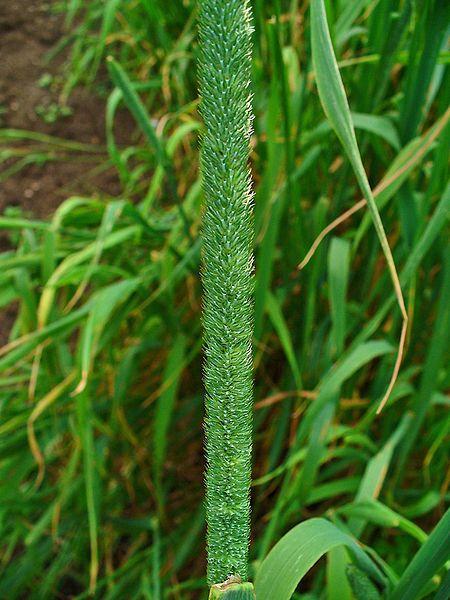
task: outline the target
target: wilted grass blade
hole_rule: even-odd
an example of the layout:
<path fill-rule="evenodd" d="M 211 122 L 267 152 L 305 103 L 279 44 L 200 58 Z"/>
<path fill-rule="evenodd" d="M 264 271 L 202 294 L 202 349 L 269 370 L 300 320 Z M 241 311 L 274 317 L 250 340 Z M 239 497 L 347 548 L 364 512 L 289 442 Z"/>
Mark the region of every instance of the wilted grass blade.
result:
<path fill-rule="evenodd" d="M 447 221 L 450 208 L 450 184 L 448 184 L 434 212 L 423 233 L 413 248 L 400 275 L 402 285 L 408 283 L 416 271 L 442 229 Z M 363 331 L 356 337 L 353 343 L 354 345 L 358 344 L 372 336 L 388 313 L 395 299 L 395 295 L 385 301 L 371 320 L 367 324 Z"/>
<path fill-rule="evenodd" d="M 73 371 L 61 382 L 41 399 L 34 408 L 27 422 L 27 427 L 28 439 L 31 451 L 35 459 L 38 466 L 38 474 L 35 483 L 35 487 L 39 487 L 43 479 L 45 471 L 45 464 L 44 457 L 40 448 L 35 434 L 34 425 L 35 421 L 39 418 L 46 409 L 53 404 L 76 378 L 76 371 Z"/>
<path fill-rule="evenodd" d="M 95 242 L 88 245 L 78 252 L 68 255 L 67 258 L 60 263 L 46 284 L 42 292 L 38 308 L 38 324 L 40 328 L 44 327 L 47 323 L 48 318 L 52 309 L 58 283 L 60 279 L 68 273 L 72 269 L 82 263 L 93 258 L 96 254 L 98 249 L 98 244 Z M 109 234 L 103 241 L 103 249 L 107 249 L 122 243 L 131 238 L 140 231 L 137 226 L 129 226 Z"/>
<path fill-rule="evenodd" d="M 431 129 L 421 138 L 412 142 L 402 150 L 383 178 L 373 190 L 373 195 L 377 200 L 377 204 L 381 209 L 385 204 L 395 193 L 412 170 L 423 158 L 431 148 L 434 141 L 436 140 L 447 125 L 450 118 L 450 107 Z M 305 257 L 297 268 L 303 269 L 311 259 L 319 246 L 326 236 L 343 223 L 367 204 L 364 198 L 343 213 L 324 228 L 316 238 Z M 358 240 L 366 228 L 362 223 L 355 242 L 356 247 L 358 244 Z M 363 222 L 367 222 L 365 218 Z"/>
<path fill-rule="evenodd" d="M 313 0 L 311 4 L 311 32 L 312 54 L 316 75 L 316 81 L 324 111 L 341 141 L 351 163 L 359 184 L 368 204 L 379 240 L 389 268 L 397 299 L 403 319 L 403 323 L 397 357 L 389 385 L 378 409 L 379 413 L 389 397 L 396 380 L 402 359 L 406 335 L 408 318 L 400 283 L 392 254 L 376 204 L 362 162 L 357 143 L 349 107 L 337 64 L 328 28 L 323 0 Z"/>
<path fill-rule="evenodd" d="M 118 305 L 127 301 L 129 297 L 136 289 L 140 282 L 138 279 L 130 279 L 117 282 L 102 289 L 94 295 L 88 317 L 82 333 L 80 348 L 80 380 L 74 393 L 75 395 L 81 392 L 86 386 L 93 361 L 97 353 L 100 337 L 114 310 Z"/>

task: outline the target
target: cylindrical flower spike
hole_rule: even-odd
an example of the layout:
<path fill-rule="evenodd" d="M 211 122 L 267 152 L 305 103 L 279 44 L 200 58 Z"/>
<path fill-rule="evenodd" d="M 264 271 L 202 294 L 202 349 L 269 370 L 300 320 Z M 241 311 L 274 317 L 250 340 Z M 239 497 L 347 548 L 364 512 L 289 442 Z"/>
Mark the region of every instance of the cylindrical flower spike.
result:
<path fill-rule="evenodd" d="M 211 585 L 223 582 L 232 575 L 246 580 L 250 522 L 250 503 L 249 496 L 251 471 L 252 421 L 252 397 L 253 259 L 252 190 L 248 162 L 252 117 L 250 84 L 251 62 L 251 21 L 248 0 L 201 0 L 199 22 L 201 56 L 199 70 L 201 109 L 205 130 L 202 143 L 201 167 L 206 207 L 203 224 L 203 261 L 202 274 L 204 294 L 203 310 L 205 363 L 204 374 L 206 393 L 206 447 L 207 469 L 206 473 L 208 580 Z"/>

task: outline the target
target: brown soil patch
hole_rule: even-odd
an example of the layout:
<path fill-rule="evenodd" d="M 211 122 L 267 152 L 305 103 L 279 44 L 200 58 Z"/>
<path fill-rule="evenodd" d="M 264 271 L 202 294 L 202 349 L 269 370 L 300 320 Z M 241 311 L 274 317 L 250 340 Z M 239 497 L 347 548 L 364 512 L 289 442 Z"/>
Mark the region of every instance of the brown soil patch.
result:
<path fill-rule="evenodd" d="M 0 130 L 13 129 L 40 133 L 75 142 L 90 144 L 103 149 L 105 145 L 105 101 L 91 90 L 78 88 L 73 91 L 67 103 L 70 110 L 70 116 L 60 117 L 53 123 L 48 123 L 38 114 L 37 109 L 60 103 L 60 86 L 41 87 L 40 80 L 44 74 L 53 80 L 59 77 L 67 57 L 67 51 L 58 54 L 49 62 L 48 55 L 67 33 L 64 27 L 64 15 L 55 13 L 53 9 L 56 3 L 40 0 L 3 0 L 0 9 Z M 27 141 L 0 140 L 0 216 L 9 207 L 20 207 L 25 215 L 43 218 L 50 216 L 62 201 L 72 195 L 97 196 L 115 196 L 121 192 L 120 183 L 114 168 L 108 165 L 106 150 L 96 154 L 55 151 L 51 146 L 45 150 L 55 155 L 53 159 L 42 162 L 32 161 L 13 174 L 9 174 L 19 161 L 29 159 L 32 152 L 42 151 L 42 145 Z M 124 110 L 118 112 L 115 125 L 116 143 L 125 145 L 132 139 L 135 126 L 130 114 Z M 0 345 L 6 343 L 17 309 L 11 306 L 0 309 Z M 10 247 L 8 239 L 0 230 L 0 252 Z M 1 153 L 13 149 L 19 154 L 2 161 Z"/>
<path fill-rule="evenodd" d="M 59 91 L 40 87 L 39 82 L 43 75 L 57 76 L 66 57 L 62 53 L 49 63 L 47 59 L 48 52 L 64 37 L 64 15 L 54 14 L 51 3 L 40 0 L 11 0 L 3 3 L 0 12 L 0 127 L 25 130 L 43 133 L 68 140 L 92 144 L 103 147 L 105 142 L 105 101 L 87 89 L 76 89 L 71 95 L 67 103 L 71 112 L 70 116 L 60 117 L 53 123 L 47 123 L 37 113 L 40 107 L 48 107 L 59 102 Z M 62 160 L 29 165 L 2 182 L 1 175 L 17 161 L 17 156 L 0 163 L 0 214 L 9 206 L 21 206 L 24 211 L 39 217 L 47 217 L 66 198 L 73 194 L 93 195 L 100 194 L 116 195 L 120 193 L 120 186 L 114 168 L 98 169 L 106 159 L 106 153 L 94 159 L 92 155 L 82 153 L 75 155 L 65 155 Z M 115 130 L 119 144 L 130 140 L 134 127 L 130 116 L 124 111 L 119 116 Z M 14 142 L 14 146 L 26 155 L 31 146 L 29 142 Z M 11 142 L 0 142 L 0 150 L 12 146 Z"/>

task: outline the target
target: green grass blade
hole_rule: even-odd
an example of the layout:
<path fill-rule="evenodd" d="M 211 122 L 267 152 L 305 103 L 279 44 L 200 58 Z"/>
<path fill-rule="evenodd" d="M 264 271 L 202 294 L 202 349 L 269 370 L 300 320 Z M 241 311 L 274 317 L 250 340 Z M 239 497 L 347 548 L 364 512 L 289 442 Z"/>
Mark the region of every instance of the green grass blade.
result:
<path fill-rule="evenodd" d="M 427 538 L 426 533 L 414 523 L 377 500 L 369 500 L 371 501 L 356 502 L 341 507 L 337 510 L 337 514 L 341 514 L 352 518 L 361 519 L 368 523 L 372 523 L 381 527 L 388 528 L 396 527 L 402 530 L 418 540 L 421 543 L 425 542 Z"/>
<path fill-rule="evenodd" d="M 89 590 L 91 594 L 95 591 L 99 568 L 99 543 L 98 539 L 99 521 L 99 513 L 98 498 L 99 482 L 96 461 L 96 452 L 94 444 L 92 417 L 92 408 L 91 399 L 89 396 L 89 390 L 87 389 L 78 395 L 76 402 L 76 407 L 78 422 L 78 429 L 81 443 L 83 459 L 83 469 L 88 519 L 90 546 L 90 569 Z"/>
<path fill-rule="evenodd" d="M 121 0 L 107 0 L 106 4 L 103 9 L 103 13 L 101 29 L 97 44 L 95 50 L 95 52 L 91 69 L 90 77 L 93 81 L 97 73 L 102 58 L 105 51 L 106 43 L 106 39 L 112 27 L 115 18 L 115 14 L 121 3 Z"/>
<path fill-rule="evenodd" d="M 152 600 L 161 600 L 161 580 L 160 575 L 161 563 L 160 565 L 161 557 L 161 547 L 160 526 L 157 517 L 154 517 L 151 522 L 153 535 L 152 558 Z"/>
<path fill-rule="evenodd" d="M 396 447 L 405 434 L 410 419 L 410 415 L 405 415 L 397 427 L 395 431 L 381 449 L 368 463 L 360 483 L 358 491 L 355 498 L 355 502 L 360 502 L 369 501 L 378 497 L 383 487 L 390 465 L 394 451 Z M 350 518 L 349 527 L 353 534 L 359 538 L 365 527 L 366 522 L 363 518 Z"/>
<path fill-rule="evenodd" d="M 82 333 L 80 347 L 80 381 L 76 389 L 76 394 L 84 389 L 87 383 L 93 360 L 97 353 L 100 337 L 110 318 L 113 312 L 119 304 L 125 303 L 141 282 L 137 279 L 131 279 L 118 282 L 104 288 L 95 294 L 91 301 L 91 308 L 84 328 Z"/>
<path fill-rule="evenodd" d="M 256 575 L 255 588 L 258 600 L 289 600 L 294 592 L 298 584 L 318 560 L 325 554 L 334 548 L 342 546 L 348 547 L 363 570 L 369 574 L 380 583 L 384 583 L 384 579 L 380 572 L 352 537 L 346 534 L 327 520 L 314 518 L 299 524 L 286 534 L 274 547 L 262 563 Z"/>
<path fill-rule="evenodd" d="M 404 600 L 407 598 L 412 600 L 420 597 L 421 591 L 428 582 L 442 567 L 450 557 L 449 541 L 450 523 L 450 508 L 439 522 L 426 541 L 419 550 L 402 575 L 389 600 Z"/>
<path fill-rule="evenodd" d="M 349 564 L 349 558 L 345 548 L 341 546 L 331 549 L 327 556 L 327 565 L 326 569 L 327 585 L 327 600 L 353 600 L 351 589 L 346 574 L 346 568 Z"/>
<path fill-rule="evenodd" d="M 444 577 L 444 578 L 442 583 L 433 599 L 434 600 L 447 600 L 450 596 L 450 571 L 449 569 Z"/>
<path fill-rule="evenodd" d="M 309 432 L 309 439 L 307 449 L 307 453 L 304 464 L 294 485 L 294 497 L 302 503 L 306 501 L 315 482 L 320 462 L 326 446 L 326 435 L 331 423 L 339 396 L 341 385 L 360 368 L 375 358 L 392 350 L 391 346 L 385 342 L 377 342 L 373 341 L 362 345 L 349 354 L 343 361 L 333 368 L 325 378 L 318 396 L 308 410 L 300 427 L 298 436 L 300 440 Z"/>
<path fill-rule="evenodd" d="M 168 357 L 162 380 L 162 387 L 163 391 L 157 401 L 154 423 L 154 433 L 153 437 L 154 459 L 155 474 L 157 487 L 161 487 L 161 480 L 163 465 L 165 459 L 168 441 L 168 433 L 181 376 L 185 353 L 186 345 L 186 339 L 183 334 L 179 334 L 174 341 Z"/>
<path fill-rule="evenodd" d="M 343 146 L 349 159 L 362 192 L 367 202 L 380 243 L 387 262 L 397 299 L 402 315 L 404 324 L 401 335 L 398 354 L 392 377 L 384 397 L 380 405 L 380 409 L 388 399 L 398 374 L 403 352 L 404 341 L 406 336 L 407 314 L 400 283 L 392 254 L 371 188 L 367 178 L 359 151 L 347 98 L 337 64 L 329 32 L 323 0 L 313 0 L 311 4 L 311 36 L 312 54 L 319 94 L 324 110 Z"/>
<path fill-rule="evenodd" d="M 107 65 L 112 79 L 114 83 L 121 91 L 125 102 L 148 141 L 150 145 L 154 148 L 158 161 L 165 171 L 168 177 L 169 182 L 174 201 L 178 198 L 175 178 L 172 164 L 169 158 L 164 144 L 157 134 L 144 105 L 123 68 L 113 58 L 108 57 Z"/>
<path fill-rule="evenodd" d="M 308 417 L 307 421 L 318 413 L 328 401 L 332 395 L 338 393 L 340 388 L 345 381 L 353 375 L 361 368 L 375 358 L 393 351 L 393 347 L 385 341 L 379 341 L 370 341 L 346 352 L 346 354 L 324 377 L 320 387 L 319 395 L 308 411 Z M 308 426 L 311 423 L 307 422 Z"/>
<path fill-rule="evenodd" d="M 60 278 L 67 275 L 72 269 L 90 259 L 94 258 L 98 250 L 98 243 L 94 242 L 85 246 L 82 250 L 73 253 L 67 256 L 58 266 L 46 284 L 42 292 L 38 308 L 38 323 L 41 328 L 46 324 L 52 309 L 57 288 Z M 137 234 L 140 228 L 136 226 L 128 226 L 111 233 L 104 238 L 102 242 L 102 246 L 103 250 L 108 249 L 129 240 Z"/>
<path fill-rule="evenodd" d="M 338 18 L 337 17 L 335 28 L 336 42 L 338 46 L 343 44 L 351 33 L 352 26 L 362 11 L 364 11 L 371 0 L 355 0 L 351 2 L 345 3 L 343 8 Z"/>
<path fill-rule="evenodd" d="M 376 115 L 372 115 L 363 113 L 351 113 L 352 119 L 355 129 L 361 129 L 374 134 L 382 138 L 390 144 L 395 150 L 400 151 L 400 140 L 397 131 L 392 122 L 389 118 Z"/>
<path fill-rule="evenodd" d="M 331 308 L 332 330 L 331 334 L 332 350 L 332 356 L 336 357 L 342 354 L 344 347 L 346 331 L 346 300 L 349 274 L 350 246 L 348 242 L 339 238 L 333 238 L 331 242 L 328 257 L 329 293 L 329 297 Z"/>
<path fill-rule="evenodd" d="M 450 326 L 450 313 L 449 309 L 450 297 L 450 258 L 448 254 L 444 258 L 444 272 L 436 318 L 420 382 L 419 389 L 413 400 L 412 406 L 413 414 L 407 433 L 402 443 L 399 453 L 397 465 L 397 473 L 400 478 L 411 450 L 414 446 L 430 406 L 434 391 L 439 383 L 436 376 L 445 362 L 445 354 L 448 347 L 448 334 Z"/>
<path fill-rule="evenodd" d="M 402 141 L 405 143 L 415 136 L 420 123 L 424 117 L 424 104 L 432 76 L 437 64 L 438 55 L 441 48 L 443 39 L 448 29 L 450 10 L 448 3 L 437 0 L 432 0 L 423 6 L 424 10 L 416 22 L 416 26 L 408 60 L 408 72 L 403 97 L 403 104 L 400 117 L 400 130 Z M 426 43 L 421 42 L 424 35 Z"/>
<path fill-rule="evenodd" d="M 450 107 L 443 115 L 422 137 L 413 140 L 401 150 L 373 191 L 379 210 L 381 210 L 394 195 L 410 175 L 414 168 L 418 165 L 431 149 L 434 142 L 443 132 L 447 130 L 450 116 Z M 346 220 L 366 205 L 366 201 L 363 199 L 324 228 L 317 237 L 305 257 L 299 265 L 300 269 L 304 268 L 326 236 Z M 363 236 L 369 227 L 371 219 L 370 214 L 365 214 L 355 236 L 353 244 L 353 250 L 355 253 Z"/>
<path fill-rule="evenodd" d="M 447 222 L 450 210 L 450 184 L 448 184 L 432 216 L 427 224 L 425 229 L 409 255 L 405 265 L 400 275 L 402 285 L 408 283 L 411 279 L 443 228 Z M 368 338 L 374 333 L 388 313 L 396 298 L 392 295 L 378 310 L 374 317 L 367 324 L 363 331 L 355 338 L 354 345 L 361 343 L 361 341 Z"/>
<path fill-rule="evenodd" d="M 291 368 L 297 390 L 301 390 L 303 386 L 299 367 L 295 353 L 291 335 L 285 320 L 279 303 L 276 297 L 269 291 L 267 297 L 267 308 L 270 318 L 279 338 L 288 361 Z"/>
<path fill-rule="evenodd" d="M 108 57 L 107 65 L 112 79 L 117 88 L 121 91 L 126 104 L 148 141 L 155 151 L 160 163 L 164 165 L 166 162 L 166 157 L 163 145 L 157 134 L 153 125 L 150 120 L 145 107 L 134 88 L 129 78 L 120 64 L 110 57 Z"/>
<path fill-rule="evenodd" d="M 301 469 L 298 477 L 294 484 L 291 494 L 293 499 L 302 506 L 309 498 L 311 491 L 315 484 L 320 464 L 326 450 L 326 445 L 329 431 L 335 412 L 336 405 L 339 399 L 338 394 L 330 394 L 327 402 L 316 416 L 310 428 L 310 433 L 304 463 Z M 325 399 L 322 395 L 321 402 Z"/>
<path fill-rule="evenodd" d="M 256 202 L 256 206 L 258 209 L 258 202 L 266 201 L 270 206 L 270 210 L 269 214 L 265 216 L 267 223 L 264 229 L 262 239 L 258 250 L 257 259 L 258 268 L 255 285 L 255 335 L 256 339 L 260 340 L 263 330 L 263 320 L 266 307 L 267 296 L 270 286 L 273 272 L 276 253 L 276 247 L 282 218 L 285 207 L 286 197 L 283 186 L 274 196 L 271 203 L 269 203 L 269 191 L 267 191 L 267 198 L 262 198 L 257 195 Z M 299 180 L 307 173 L 318 160 L 321 150 L 319 146 L 315 146 L 306 153 L 303 161 L 291 178 Z M 273 161 L 276 167 L 279 167 L 278 155 L 274 154 Z M 261 184 L 258 191 L 261 195 Z"/>

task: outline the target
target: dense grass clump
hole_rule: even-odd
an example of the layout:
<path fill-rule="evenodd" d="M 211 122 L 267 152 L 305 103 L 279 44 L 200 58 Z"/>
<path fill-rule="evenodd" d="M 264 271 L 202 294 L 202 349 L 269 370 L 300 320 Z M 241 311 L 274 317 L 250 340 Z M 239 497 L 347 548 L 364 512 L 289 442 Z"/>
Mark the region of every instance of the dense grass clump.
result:
<path fill-rule="evenodd" d="M 120 190 L 114 197 L 102 192 L 67 197 L 46 220 L 22 209 L 17 194 L 1 216 L 0 291 L 0 598 L 205 599 L 212 583 L 212 597 L 232 598 L 236 592 L 266 600 L 440 599 L 448 596 L 448 431 L 450 264 L 448 257 L 450 94 L 446 40 L 450 6 L 441 0 L 360 2 L 205 0 L 194 2 L 74 0 L 52 4 L 68 25 L 67 36 L 54 50 L 68 53 L 61 76 L 51 84 L 62 103 L 83 84 L 105 109 L 105 144 L 82 143 L 32 131 L 0 129 L 0 184 L 52 163 L 87 163 L 87 173 L 110 173 Z M 203 439 L 204 403 L 203 373 L 206 381 L 208 497 L 205 508 Z M 399 307 L 400 289 L 408 315 L 400 370 L 398 349 L 406 321 Z M 376 415 L 390 382 L 394 385 L 380 415 Z M 329 105 L 333 97 L 339 101 L 339 114 Z"/>

